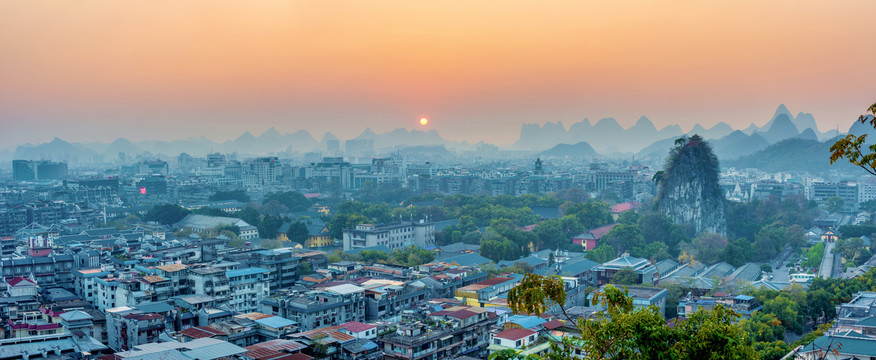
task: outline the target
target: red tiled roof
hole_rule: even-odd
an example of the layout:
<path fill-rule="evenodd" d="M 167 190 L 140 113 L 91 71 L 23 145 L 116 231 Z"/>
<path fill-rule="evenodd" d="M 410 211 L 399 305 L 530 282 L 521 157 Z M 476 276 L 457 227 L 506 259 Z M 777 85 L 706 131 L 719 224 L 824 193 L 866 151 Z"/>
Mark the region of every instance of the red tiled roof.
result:
<path fill-rule="evenodd" d="M 351 321 L 340 325 L 348 331 L 356 333 L 366 331 L 372 329 L 377 327 L 371 324 L 367 324 L 355 321 Z"/>
<path fill-rule="evenodd" d="M 25 277 L 15 277 L 11 279 L 6 282 L 11 286 L 15 286 L 24 281 L 25 281 L 31 284 L 36 284 L 35 282 Z"/>
<path fill-rule="evenodd" d="M 619 224 L 617 223 L 609 225 L 608 225 L 591 230 L 590 231 L 591 234 L 598 240 L 600 239 L 606 234 L 610 231 L 616 226 Z"/>
<path fill-rule="evenodd" d="M 251 358 L 258 360 L 268 360 L 283 357 L 285 353 L 278 351 L 270 349 L 251 346 L 245 348 L 250 351 L 245 353 L 245 356 Z"/>
<path fill-rule="evenodd" d="M 553 330 L 557 328 L 561 327 L 565 324 L 564 323 L 558 320 L 551 320 L 547 322 L 546 322 L 541 325 L 542 326 L 549 330 Z"/>
<path fill-rule="evenodd" d="M 327 335 L 343 343 L 348 341 L 355 340 L 355 337 L 352 336 L 348 334 L 337 331 L 334 331 L 327 333 Z"/>
<path fill-rule="evenodd" d="M 271 350 L 277 352 L 285 351 L 292 352 L 300 350 L 305 348 L 306 346 L 296 341 L 292 340 L 276 339 L 256 344 L 246 347 L 246 349 L 252 351 L 260 349 Z M 261 353 L 267 354 L 267 352 L 263 352 Z M 250 356 L 248 352 L 246 356 Z"/>
<path fill-rule="evenodd" d="M 224 336 L 228 334 L 224 332 L 210 327 L 203 326 L 205 327 L 191 327 L 180 331 L 180 333 L 191 338 L 196 339 L 217 336 Z"/>
<path fill-rule="evenodd" d="M 510 277 L 495 277 L 490 279 L 486 280 L 473 284 L 459 288 L 459 290 L 466 291 L 477 291 L 485 288 L 503 283 L 515 279 Z"/>
<path fill-rule="evenodd" d="M 298 353 L 290 354 L 280 358 L 274 359 L 277 360 L 310 360 L 314 358 L 306 354 L 302 353 Z"/>
<path fill-rule="evenodd" d="M 459 319 L 465 319 L 475 315 L 477 315 L 477 313 L 467 310 L 459 310 L 453 311 L 443 310 L 430 314 L 430 316 L 446 316 L 453 317 Z"/>
<path fill-rule="evenodd" d="M 513 329 L 505 330 L 494 335 L 494 338 L 500 338 L 515 341 L 529 336 L 535 334 L 535 332 L 530 330 L 524 329 L 517 329 Z"/>

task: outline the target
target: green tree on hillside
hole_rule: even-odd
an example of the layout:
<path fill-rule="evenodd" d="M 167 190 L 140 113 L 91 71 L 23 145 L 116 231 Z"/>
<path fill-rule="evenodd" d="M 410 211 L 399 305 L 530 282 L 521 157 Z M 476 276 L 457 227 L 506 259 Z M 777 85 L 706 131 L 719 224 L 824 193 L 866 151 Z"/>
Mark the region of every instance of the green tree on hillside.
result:
<path fill-rule="evenodd" d="M 865 144 L 868 133 L 859 135 L 849 134 L 842 138 L 837 140 L 830 148 L 831 154 L 830 159 L 831 165 L 840 159 L 845 159 L 855 165 L 860 167 L 872 175 L 876 175 L 876 144 L 868 146 Z M 869 123 L 872 127 L 876 128 L 876 104 L 874 104 L 866 110 L 871 114 L 859 116 L 858 121 L 863 124 Z"/>

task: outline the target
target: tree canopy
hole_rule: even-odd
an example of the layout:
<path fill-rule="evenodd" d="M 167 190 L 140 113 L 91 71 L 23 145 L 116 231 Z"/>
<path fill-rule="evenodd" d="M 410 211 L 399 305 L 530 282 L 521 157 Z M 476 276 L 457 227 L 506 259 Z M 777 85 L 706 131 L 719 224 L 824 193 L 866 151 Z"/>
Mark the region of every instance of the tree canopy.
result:
<path fill-rule="evenodd" d="M 851 133 L 837 140 L 830 148 L 831 154 L 830 159 L 831 165 L 841 159 L 845 159 L 853 165 L 860 167 L 872 175 L 876 175 L 876 144 L 866 145 L 867 134 L 856 135 Z M 866 110 L 871 114 L 859 116 L 858 123 L 868 124 L 876 129 L 876 102 Z"/>
<path fill-rule="evenodd" d="M 738 316 L 730 309 L 718 304 L 713 310 L 699 310 L 670 327 L 657 306 L 639 307 L 633 306 L 633 300 L 626 290 L 609 285 L 600 292 L 594 293 L 594 299 L 606 310 L 596 313 L 592 319 L 586 320 L 580 317 L 576 322 L 567 316 L 568 326 L 576 329 L 579 334 L 566 336 L 553 342 L 546 359 L 570 359 L 573 351 L 580 350 L 585 359 L 757 359 L 757 353 L 742 326 L 736 323 Z M 564 315 L 566 295 L 562 279 L 557 276 L 541 276 L 534 274 L 526 274 L 520 284 L 509 292 L 508 299 L 509 307 L 517 314 L 542 314 L 552 307 L 558 307 Z M 511 357 L 515 354 L 506 353 L 502 357 Z"/>
<path fill-rule="evenodd" d="M 144 218 L 147 221 L 154 221 L 164 225 L 171 225 L 178 222 L 191 212 L 190 211 L 178 205 L 172 204 L 155 205 L 152 209 L 148 210 Z"/>

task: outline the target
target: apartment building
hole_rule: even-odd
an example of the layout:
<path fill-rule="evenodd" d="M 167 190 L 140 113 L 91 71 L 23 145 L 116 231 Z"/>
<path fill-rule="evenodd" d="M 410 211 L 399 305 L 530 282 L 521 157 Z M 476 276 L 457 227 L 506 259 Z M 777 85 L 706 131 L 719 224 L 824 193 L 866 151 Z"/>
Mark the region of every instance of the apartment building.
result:
<path fill-rule="evenodd" d="M 343 247 L 344 251 L 372 247 L 381 245 L 393 250 L 411 246 L 425 247 L 428 244 L 434 244 L 435 236 L 434 231 L 434 223 L 422 221 L 416 222 L 404 222 L 389 224 L 378 225 L 368 224 L 359 224 L 353 229 L 345 229 L 343 233 Z"/>

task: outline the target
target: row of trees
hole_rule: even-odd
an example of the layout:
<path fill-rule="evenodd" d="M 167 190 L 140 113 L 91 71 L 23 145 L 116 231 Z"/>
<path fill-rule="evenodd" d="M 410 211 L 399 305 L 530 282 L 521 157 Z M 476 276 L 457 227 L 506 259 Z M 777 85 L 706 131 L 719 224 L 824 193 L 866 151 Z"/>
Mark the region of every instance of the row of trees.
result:
<path fill-rule="evenodd" d="M 355 254 L 345 253 L 338 250 L 333 254 L 328 255 L 329 262 L 348 261 L 360 261 L 367 264 L 374 263 L 378 263 L 401 266 L 413 267 L 432 262 L 435 258 L 434 252 L 413 246 L 394 250 L 389 253 L 380 251 L 370 250 L 363 250 Z"/>
<path fill-rule="evenodd" d="M 597 262 L 604 262 L 610 260 L 624 252 L 629 252 L 633 256 L 658 260 L 680 257 L 683 253 L 697 261 L 707 264 L 723 261 L 735 266 L 754 261 L 765 261 L 778 255 L 785 246 L 801 247 L 806 245 L 804 226 L 811 225 L 816 210 L 809 208 L 809 203 L 798 199 L 783 201 L 772 199 L 764 201 L 754 201 L 750 203 L 734 203 L 729 205 L 728 218 L 729 237 L 711 233 L 704 233 L 694 237 L 690 229 L 675 223 L 659 212 L 647 212 L 640 214 L 629 212 L 623 214 L 619 220 L 619 224 L 603 237 L 600 245 L 587 253 L 588 258 Z"/>

